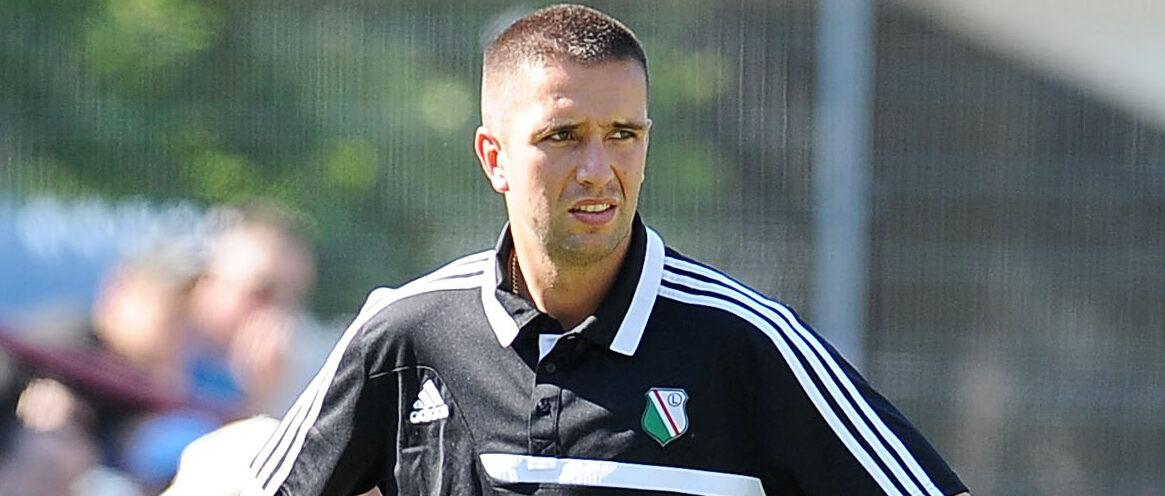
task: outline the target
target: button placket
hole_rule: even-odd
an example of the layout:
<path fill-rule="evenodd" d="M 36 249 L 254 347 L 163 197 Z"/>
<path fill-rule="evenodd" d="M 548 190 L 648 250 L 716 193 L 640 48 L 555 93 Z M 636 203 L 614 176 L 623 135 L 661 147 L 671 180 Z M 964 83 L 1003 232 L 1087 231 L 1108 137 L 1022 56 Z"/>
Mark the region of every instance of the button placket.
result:
<path fill-rule="evenodd" d="M 553 346 L 539 362 L 536 368 L 535 383 L 531 399 L 529 429 L 529 454 L 543 456 L 558 456 L 560 451 L 559 430 L 559 421 L 562 405 L 562 389 L 558 384 L 564 371 L 563 366 L 565 362 L 570 362 L 577 340 L 577 335 L 569 334 L 562 336 L 562 342 L 556 342 Z"/>
<path fill-rule="evenodd" d="M 547 456 L 556 456 L 558 452 L 558 437 L 557 426 L 560 409 L 560 397 L 561 389 L 553 384 L 536 384 L 532 403 L 529 427 L 529 450 L 531 454 Z"/>

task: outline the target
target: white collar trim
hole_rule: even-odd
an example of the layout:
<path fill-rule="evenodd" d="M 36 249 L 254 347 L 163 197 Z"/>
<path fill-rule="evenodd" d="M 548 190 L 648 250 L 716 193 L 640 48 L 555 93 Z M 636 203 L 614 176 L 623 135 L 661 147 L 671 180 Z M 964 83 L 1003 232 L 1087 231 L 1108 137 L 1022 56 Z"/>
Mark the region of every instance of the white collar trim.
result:
<path fill-rule="evenodd" d="M 652 311 L 661 282 L 664 265 L 664 245 L 660 236 L 651 229 L 645 227 L 647 242 L 644 260 L 635 292 L 629 307 L 610 346 L 610 350 L 629 356 L 634 355 L 641 339 Z"/>
<path fill-rule="evenodd" d="M 631 357 L 635 353 L 651 314 L 662 279 L 665 252 L 663 240 L 655 231 L 645 226 L 647 241 L 645 255 L 636 289 L 629 307 L 609 348 L 614 351 Z M 498 271 L 496 267 L 492 270 L 487 268 L 481 275 L 481 300 L 488 320 L 501 346 L 506 347 L 510 346 L 516 338 L 519 332 L 518 324 L 497 299 L 495 291 L 500 282 L 497 278 Z M 491 254 L 496 266 L 496 253 Z"/>
<path fill-rule="evenodd" d="M 481 300 L 488 320 L 502 347 L 509 347 L 517 337 L 519 330 L 517 323 L 501 304 L 498 300 L 495 291 L 500 283 L 497 279 L 496 256 L 496 251 L 492 251 L 493 266 L 484 270 L 481 276 Z"/>

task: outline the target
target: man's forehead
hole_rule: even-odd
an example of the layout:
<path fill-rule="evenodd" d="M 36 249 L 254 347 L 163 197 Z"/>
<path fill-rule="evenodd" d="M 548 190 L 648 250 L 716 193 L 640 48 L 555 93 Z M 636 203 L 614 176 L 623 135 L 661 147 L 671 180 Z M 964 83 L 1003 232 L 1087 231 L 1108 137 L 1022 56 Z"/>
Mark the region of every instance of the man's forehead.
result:
<path fill-rule="evenodd" d="M 533 63 L 523 65 L 505 76 L 493 93 L 492 97 L 500 101 L 494 102 L 507 107 L 519 106 L 536 101 L 570 103 L 561 101 L 569 96 L 571 92 L 603 86 L 621 84 L 620 91 L 626 93 L 625 79 L 618 77 L 620 72 L 641 74 L 641 72 L 633 61 L 616 61 L 606 63 L 586 65 L 567 62 Z M 646 80 L 643 78 L 641 89 L 646 99 Z"/>
<path fill-rule="evenodd" d="M 551 60 L 532 59 L 523 62 L 514 67 L 513 71 L 506 72 L 502 77 L 508 81 L 522 83 L 540 83 L 552 78 L 560 78 L 583 77 L 594 74 L 600 71 L 627 71 L 642 75 L 646 87 L 646 75 L 638 63 L 631 59 L 623 59 L 584 64 L 567 60 Z"/>
<path fill-rule="evenodd" d="M 516 92 L 527 95 L 530 89 L 542 86 L 552 79 L 561 79 L 584 78 L 598 70 L 617 70 L 633 72 L 641 76 L 646 91 L 646 74 L 638 63 L 630 59 L 609 61 L 590 64 L 585 64 L 569 61 L 530 59 L 504 69 L 497 69 L 486 74 L 484 98 L 500 96 L 508 92 Z"/>
<path fill-rule="evenodd" d="M 623 121 L 646 121 L 647 103 L 647 86 L 646 77 L 638 63 L 633 60 L 619 60 L 586 65 L 571 62 L 549 61 L 533 61 L 525 63 L 504 74 L 497 74 L 491 84 L 483 89 L 483 123 L 501 135 L 509 134 L 508 128 L 517 123 L 514 118 L 524 122 L 539 121 L 538 127 L 544 128 L 546 119 L 555 114 L 569 113 L 574 103 L 571 97 L 580 96 L 594 104 L 594 98 L 586 98 L 587 89 L 610 87 L 610 91 L 606 93 L 612 106 L 606 109 L 620 115 L 610 115 L 611 119 Z"/>

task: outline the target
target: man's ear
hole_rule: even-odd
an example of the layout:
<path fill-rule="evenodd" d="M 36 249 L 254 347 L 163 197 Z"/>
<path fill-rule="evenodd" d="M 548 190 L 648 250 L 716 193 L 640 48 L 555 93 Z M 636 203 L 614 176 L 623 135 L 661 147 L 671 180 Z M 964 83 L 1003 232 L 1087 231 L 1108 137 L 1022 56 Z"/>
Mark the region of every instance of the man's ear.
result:
<path fill-rule="evenodd" d="M 509 190 L 509 186 L 504 154 L 501 149 L 500 138 L 492 133 L 485 126 L 479 126 L 475 132 L 474 147 L 484 173 L 490 181 L 492 188 L 499 193 L 505 193 Z"/>

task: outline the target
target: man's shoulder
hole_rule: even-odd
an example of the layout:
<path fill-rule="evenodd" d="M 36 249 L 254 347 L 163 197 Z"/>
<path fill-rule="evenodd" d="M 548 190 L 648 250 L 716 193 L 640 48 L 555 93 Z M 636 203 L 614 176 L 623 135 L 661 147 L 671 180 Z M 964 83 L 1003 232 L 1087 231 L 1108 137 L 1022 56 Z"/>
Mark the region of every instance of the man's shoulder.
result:
<path fill-rule="evenodd" d="M 495 251 L 491 249 L 467 255 L 452 261 L 424 275 L 412 280 L 392 292 L 402 297 L 439 291 L 465 289 L 479 287 L 483 284 L 483 277 L 492 276 L 488 271 L 494 270 Z"/>
<path fill-rule="evenodd" d="M 664 287 L 679 291 L 729 298 L 741 302 L 748 301 L 766 304 L 782 304 L 735 278 L 719 268 L 686 255 L 669 246 L 665 248 L 662 281 Z"/>
<path fill-rule="evenodd" d="M 378 287 L 369 294 L 356 320 L 363 320 L 368 324 L 386 324 L 403 319 L 417 318 L 430 311 L 448 308 L 450 304 L 469 304 L 476 303 L 476 298 L 468 298 L 463 293 L 482 288 L 483 278 L 490 275 L 486 272 L 494 269 L 493 263 L 494 253 L 492 249 L 462 257 L 396 288 L 388 287 Z"/>
<path fill-rule="evenodd" d="M 668 246 L 665 251 L 660 296 L 677 303 L 719 315 L 721 320 L 734 320 L 751 328 L 762 330 L 801 324 L 800 320 L 793 309 L 784 303 L 765 294 L 734 278 L 713 266 L 685 255 Z"/>

